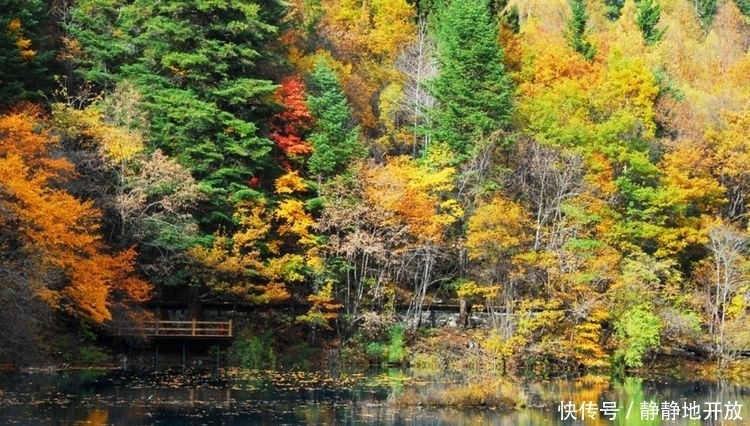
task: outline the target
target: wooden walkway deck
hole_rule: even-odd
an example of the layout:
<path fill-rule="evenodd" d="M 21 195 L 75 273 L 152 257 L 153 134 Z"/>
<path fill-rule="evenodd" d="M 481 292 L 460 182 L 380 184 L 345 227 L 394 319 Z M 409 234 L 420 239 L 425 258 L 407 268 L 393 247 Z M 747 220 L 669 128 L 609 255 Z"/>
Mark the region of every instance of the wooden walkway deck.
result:
<path fill-rule="evenodd" d="M 222 321 L 199 321 L 195 320 L 189 321 L 157 320 L 145 322 L 142 328 L 125 329 L 119 330 L 118 334 L 122 336 L 133 335 L 145 335 L 151 338 L 193 338 L 197 339 L 204 338 L 233 338 L 232 320 Z"/>

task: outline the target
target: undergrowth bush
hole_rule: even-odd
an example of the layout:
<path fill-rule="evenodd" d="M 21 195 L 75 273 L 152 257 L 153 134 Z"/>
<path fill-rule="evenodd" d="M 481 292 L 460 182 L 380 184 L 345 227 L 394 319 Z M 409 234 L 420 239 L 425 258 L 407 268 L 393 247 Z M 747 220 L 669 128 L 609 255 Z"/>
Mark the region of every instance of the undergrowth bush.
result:
<path fill-rule="evenodd" d="M 405 346 L 405 338 L 406 328 L 400 324 L 394 324 L 388 331 L 388 342 L 370 342 L 365 347 L 365 352 L 372 361 L 380 364 L 384 363 L 391 364 L 402 364 L 407 360 L 408 350 Z"/>
<path fill-rule="evenodd" d="M 275 368 L 276 364 L 276 355 L 272 345 L 272 333 L 268 332 L 260 335 L 254 334 L 252 330 L 247 329 L 243 329 L 233 343 L 229 350 L 228 354 L 230 361 L 235 362 L 242 367 L 254 369 L 269 368 Z"/>

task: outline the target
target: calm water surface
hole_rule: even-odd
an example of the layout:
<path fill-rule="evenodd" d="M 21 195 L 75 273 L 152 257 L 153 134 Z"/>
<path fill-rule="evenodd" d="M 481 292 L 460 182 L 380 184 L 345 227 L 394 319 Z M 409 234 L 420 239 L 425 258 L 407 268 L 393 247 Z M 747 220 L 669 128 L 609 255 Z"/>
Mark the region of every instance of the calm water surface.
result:
<path fill-rule="evenodd" d="M 519 383 L 531 406 L 508 413 L 487 409 L 446 409 L 419 407 L 400 407 L 394 403 L 406 387 L 413 386 L 426 391 L 445 381 L 412 377 L 408 372 L 393 371 L 344 373 L 318 372 L 276 372 L 225 370 L 220 373 L 175 370 L 157 373 L 131 374 L 120 372 L 75 371 L 53 374 L 0 374 L 0 425 L 40 426 L 51 425 L 123 426 L 266 425 L 709 425 L 750 425 L 750 387 L 729 383 L 662 381 L 633 378 L 614 383 L 601 380 L 554 381 Z"/>

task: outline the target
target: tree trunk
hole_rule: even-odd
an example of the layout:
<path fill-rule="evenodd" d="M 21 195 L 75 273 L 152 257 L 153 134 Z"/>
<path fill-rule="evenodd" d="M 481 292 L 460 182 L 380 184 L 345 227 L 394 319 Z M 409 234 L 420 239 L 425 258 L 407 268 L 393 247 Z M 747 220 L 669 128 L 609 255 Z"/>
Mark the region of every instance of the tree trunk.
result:
<path fill-rule="evenodd" d="M 469 313 L 471 309 L 471 304 L 464 298 L 460 298 L 460 309 L 459 316 L 458 325 L 461 330 L 468 328 L 469 322 Z"/>

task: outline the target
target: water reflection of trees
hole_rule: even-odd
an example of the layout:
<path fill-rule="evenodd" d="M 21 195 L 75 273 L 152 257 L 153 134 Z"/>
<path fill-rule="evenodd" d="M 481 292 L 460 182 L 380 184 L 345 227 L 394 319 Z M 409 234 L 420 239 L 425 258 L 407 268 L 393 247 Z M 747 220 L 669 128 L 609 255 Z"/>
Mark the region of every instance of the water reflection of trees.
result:
<path fill-rule="evenodd" d="M 396 403 L 398 395 L 410 389 L 424 389 L 460 379 L 454 376 L 440 379 L 439 375 L 427 377 L 399 370 L 372 372 L 283 372 L 237 371 L 231 377 L 208 375 L 190 371 L 156 373 L 138 377 L 99 372 L 5 376 L 0 381 L 3 397 L 0 401 L 0 424 L 58 424 L 119 425 L 181 425 L 204 424 L 211 425 L 240 424 L 248 426 L 270 424 L 323 424 L 498 425 L 552 425 L 581 424 L 600 426 L 644 424 L 689 425 L 691 420 L 662 421 L 659 415 L 654 421 L 640 420 L 640 403 L 673 401 L 681 404 L 695 401 L 705 410 L 704 402 L 740 403 L 743 416 L 749 405 L 748 387 L 729 381 L 710 382 L 627 377 L 620 381 L 598 378 L 518 383 L 528 398 L 528 407 L 510 411 L 461 407 L 402 406 Z M 598 411 L 596 418 L 577 423 L 560 419 L 559 404 L 568 400 L 577 405 L 590 402 L 601 408 L 604 401 L 616 402 L 620 411 L 615 419 L 607 419 Z M 629 418 L 624 417 L 629 406 L 633 407 Z"/>

